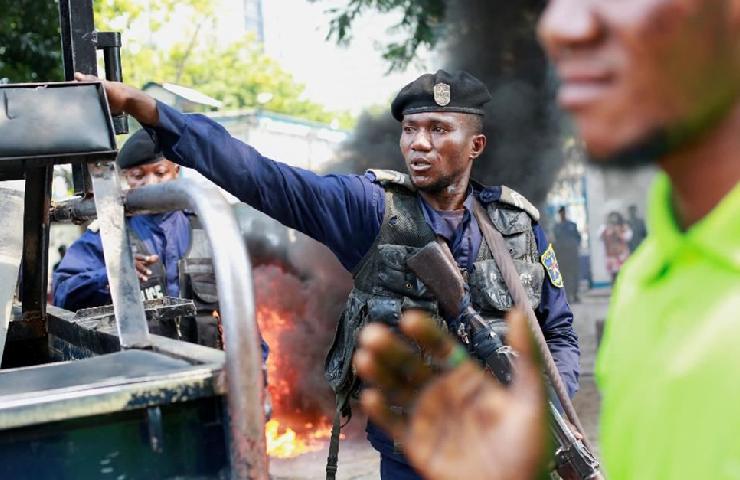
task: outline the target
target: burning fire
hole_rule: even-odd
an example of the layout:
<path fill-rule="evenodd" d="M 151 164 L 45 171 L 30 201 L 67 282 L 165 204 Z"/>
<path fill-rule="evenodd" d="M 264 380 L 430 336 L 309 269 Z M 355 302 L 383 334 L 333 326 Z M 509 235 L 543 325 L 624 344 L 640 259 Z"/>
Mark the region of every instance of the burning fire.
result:
<path fill-rule="evenodd" d="M 331 434 L 331 426 L 318 428 L 313 428 L 313 425 L 309 423 L 305 425 L 307 431 L 301 434 L 297 434 L 291 427 L 283 427 L 277 419 L 272 419 L 266 423 L 265 431 L 268 455 L 278 458 L 291 458 L 302 454 L 319 450 L 323 448 Z"/>
<path fill-rule="evenodd" d="M 281 296 L 301 295 L 300 284 L 290 285 L 290 281 L 282 277 L 283 281 L 278 282 L 274 276 L 266 275 L 260 279 L 256 274 L 255 283 L 257 298 L 257 320 L 262 334 L 271 349 L 267 363 L 268 386 L 273 408 L 272 419 L 267 422 L 265 427 L 268 455 L 279 458 L 289 458 L 324 448 L 331 434 L 331 423 L 327 416 L 320 412 L 313 406 L 304 407 L 307 403 L 295 392 L 297 383 L 305 376 L 308 365 L 297 364 L 295 351 L 291 357 L 288 351 L 291 347 L 286 339 L 292 334 L 297 322 L 302 322 L 304 312 L 300 311 L 304 302 L 296 302 L 294 296 L 292 302 L 280 301 Z M 290 276 L 296 283 L 301 281 Z"/>

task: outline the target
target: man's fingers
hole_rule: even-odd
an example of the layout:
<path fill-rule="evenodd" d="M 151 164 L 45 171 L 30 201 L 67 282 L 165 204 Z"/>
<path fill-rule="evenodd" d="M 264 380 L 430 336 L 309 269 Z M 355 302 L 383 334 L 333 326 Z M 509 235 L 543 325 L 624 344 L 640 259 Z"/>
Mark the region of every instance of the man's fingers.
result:
<path fill-rule="evenodd" d="M 159 260 L 159 256 L 157 255 L 153 255 L 135 254 L 134 257 L 135 260 L 149 264 L 154 263 Z"/>
<path fill-rule="evenodd" d="M 81 82 L 97 82 L 102 80 L 93 75 L 85 74 L 79 72 L 75 72 L 74 77 L 75 80 Z"/>
<path fill-rule="evenodd" d="M 360 334 L 359 340 L 360 348 L 358 352 L 360 360 L 356 359 L 355 366 L 362 375 L 376 383 L 383 388 L 399 390 L 421 387 L 433 373 L 423 362 L 420 355 L 384 325 L 372 324 L 366 326 Z"/>
<path fill-rule="evenodd" d="M 390 409 L 388 399 L 377 389 L 368 388 L 362 391 L 360 398 L 360 403 L 362 408 L 374 422 L 394 438 L 394 439 L 401 440 L 406 429 L 405 420 L 400 414 L 394 412 Z"/>
<path fill-rule="evenodd" d="M 517 307 L 508 312 L 506 319 L 509 327 L 507 336 L 509 345 L 522 356 L 527 357 L 532 357 L 534 350 L 533 341 L 527 325 L 527 320 L 525 312 L 521 309 Z"/>
<path fill-rule="evenodd" d="M 537 401 L 543 400 L 543 392 L 542 378 L 538 366 L 539 361 L 531 334 L 528 327 L 526 315 L 519 307 L 508 312 L 507 319 L 509 326 L 508 343 L 518 354 L 514 360 L 515 366 L 515 374 L 513 380 L 512 388 L 516 393 L 530 396 Z"/>
<path fill-rule="evenodd" d="M 404 314 L 400 322 L 400 327 L 403 333 L 418 343 L 425 353 L 429 354 L 436 360 L 443 363 L 453 363 L 449 366 L 454 367 L 463 361 L 467 359 L 464 350 L 458 342 L 438 326 L 427 313 L 421 310 L 408 310 Z"/>

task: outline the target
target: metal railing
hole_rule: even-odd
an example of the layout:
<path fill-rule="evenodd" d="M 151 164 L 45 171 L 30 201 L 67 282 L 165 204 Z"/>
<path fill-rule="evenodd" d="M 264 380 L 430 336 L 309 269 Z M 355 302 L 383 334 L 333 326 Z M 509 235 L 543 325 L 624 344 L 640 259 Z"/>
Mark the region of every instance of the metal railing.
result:
<path fill-rule="evenodd" d="M 264 433 L 264 379 L 261 365 L 262 361 L 258 327 L 256 323 L 251 264 L 237 221 L 229 204 L 217 189 L 186 179 L 173 181 L 131 190 L 124 194 L 123 203 L 127 214 L 157 213 L 176 210 L 189 209 L 197 214 L 211 244 L 219 299 L 219 309 L 224 329 L 228 394 L 228 412 L 230 420 L 229 446 L 230 450 L 231 476 L 233 480 L 252 479 L 267 480 L 268 465 Z M 80 223 L 96 216 L 93 200 L 77 198 L 52 206 L 50 216 L 52 221 Z"/>

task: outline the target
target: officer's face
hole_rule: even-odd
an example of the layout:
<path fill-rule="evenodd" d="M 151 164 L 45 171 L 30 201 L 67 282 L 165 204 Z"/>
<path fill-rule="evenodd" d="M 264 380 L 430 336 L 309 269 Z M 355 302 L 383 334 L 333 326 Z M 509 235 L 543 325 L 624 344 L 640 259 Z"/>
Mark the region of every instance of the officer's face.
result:
<path fill-rule="evenodd" d="M 144 186 L 157 184 L 177 179 L 180 167 L 167 159 L 163 159 L 156 162 L 135 167 L 124 170 L 124 174 L 128 183 L 130 188 L 139 188 Z"/>
<path fill-rule="evenodd" d="M 453 112 L 429 112 L 404 115 L 401 127 L 400 148 L 413 183 L 418 189 L 432 193 L 440 192 L 460 182 L 466 186 L 473 160 L 478 157 L 485 147 L 485 136 L 474 130 L 468 114 Z"/>
<path fill-rule="evenodd" d="M 550 0 L 539 24 L 540 39 L 557 68 L 562 83 L 558 95 L 559 104 L 572 114 L 591 155 L 597 158 L 608 158 L 661 135 L 673 136 L 697 131 L 740 99 L 740 0 Z"/>

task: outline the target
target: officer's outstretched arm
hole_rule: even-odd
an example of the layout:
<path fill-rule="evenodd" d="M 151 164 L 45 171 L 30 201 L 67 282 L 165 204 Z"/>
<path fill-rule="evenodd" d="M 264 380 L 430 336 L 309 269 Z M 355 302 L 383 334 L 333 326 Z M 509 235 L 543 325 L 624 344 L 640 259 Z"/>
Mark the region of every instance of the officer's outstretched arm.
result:
<path fill-rule="evenodd" d="M 373 420 L 399 441 L 412 465 L 427 479 L 517 480 L 535 478 L 542 468 L 546 442 L 546 419 L 543 387 L 533 354 L 533 345 L 526 326 L 526 319 L 520 310 L 509 315 L 511 344 L 520 354 L 516 361 L 516 376 L 510 388 L 505 389 L 468 357 L 461 345 L 437 327 L 425 314 L 417 312 L 406 314 L 400 323 L 401 330 L 435 360 L 439 369 L 431 369 L 415 351 L 383 325 L 370 324 L 361 333 L 360 346 L 355 356 L 355 364 L 358 374 L 376 388 L 364 390 L 361 400 L 363 408 Z M 398 405 L 406 408 L 409 414 L 403 417 L 389 406 Z"/>

